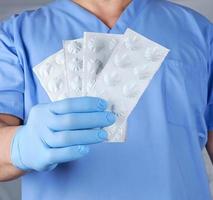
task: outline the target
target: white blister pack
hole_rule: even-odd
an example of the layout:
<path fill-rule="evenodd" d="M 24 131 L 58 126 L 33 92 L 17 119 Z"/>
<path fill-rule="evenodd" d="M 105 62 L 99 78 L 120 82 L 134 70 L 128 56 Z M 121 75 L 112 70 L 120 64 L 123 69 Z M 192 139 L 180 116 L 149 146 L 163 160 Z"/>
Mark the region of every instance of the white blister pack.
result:
<path fill-rule="evenodd" d="M 65 68 L 64 50 L 61 50 L 47 58 L 42 62 L 33 68 L 34 73 L 36 74 L 43 88 L 44 88 L 48 95 L 51 100 L 52 101 L 56 101 L 64 99 L 68 97 L 68 90 L 66 82 L 65 69 Z"/>
<path fill-rule="evenodd" d="M 112 53 L 114 49 L 121 39 L 123 35 L 113 34 L 99 33 L 89 32 L 85 32 L 84 35 L 84 43 L 83 64 L 83 81 L 82 85 L 83 91 L 83 95 L 87 95 L 90 89 L 94 84 L 97 78 L 103 69 L 105 65 Z"/>
<path fill-rule="evenodd" d="M 109 132 L 109 142 L 124 142 L 126 137 L 125 129 L 124 125 L 129 115 L 137 103 L 139 99 L 144 92 L 154 75 L 158 70 L 169 51 L 168 49 L 150 40 L 135 32 L 130 29 L 127 29 L 122 40 L 116 47 L 113 52 L 111 56 L 97 80 L 93 87 L 89 91 L 88 95 L 93 96 L 98 96 L 104 98 L 110 102 L 110 107 L 109 109 L 117 115 L 117 120 L 115 124 L 105 129 Z"/>
<path fill-rule="evenodd" d="M 68 88 L 69 97 L 77 97 L 82 96 L 82 84 L 83 64 L 83 39 L 77 39 L 75 40 L 71 40 L 65 41 L 63 42 L 64 46 L 65 61 L 66 71 L 67 86 Z"/>

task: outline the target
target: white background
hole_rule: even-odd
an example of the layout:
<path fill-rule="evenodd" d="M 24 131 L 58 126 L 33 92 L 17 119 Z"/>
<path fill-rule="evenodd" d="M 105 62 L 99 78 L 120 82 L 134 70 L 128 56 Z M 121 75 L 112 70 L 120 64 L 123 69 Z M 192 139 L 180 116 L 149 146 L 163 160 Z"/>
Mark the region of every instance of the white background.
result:
<path fill-rule="evenodd" d="M 2 19 L 15 13 L 17 13 L 24 9 L 32 9 L 36 7 L 38 7 L 46 2 L 49 2 L 49 0 L 0 0 L 0 19 Z M 213 21 L 213 0 L 174 0 L 174 2 L 180 3 L 195 9 L 204 15 L 208 18 Z M 20 200 L 20 185 L 19 180 L 7 183 L 0 183 L 0 200 Z M 206 152 L 204 152 L 204 157 L 206 161 L 209 175 L 209 179 L 212 180 L 212 184 L 211 187 L 213 193 L 213 170 L 213 169 L 208 157 L 206 156 Z"/>

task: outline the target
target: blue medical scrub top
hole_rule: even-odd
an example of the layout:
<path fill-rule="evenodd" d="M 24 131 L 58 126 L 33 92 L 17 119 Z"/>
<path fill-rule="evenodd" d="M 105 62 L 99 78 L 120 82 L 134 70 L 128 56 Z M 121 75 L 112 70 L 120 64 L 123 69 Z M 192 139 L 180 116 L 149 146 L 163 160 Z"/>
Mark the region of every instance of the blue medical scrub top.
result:
<path fill-rule="evenodd" d="M 34 172 L 26 175 L 22 178 L 22 200 L 119 200 L 211 200 L 207 177 L 201 151 L 206 143 L 208 130 L 213 130 L 213 25 L 205 18 L 190 9 L 162 0 L 133 0 L 124 11 L 113 28 L 109 28 L 99 19 L 87 10 L 68 0 L 61 0 L 49 4 L 35 11 L 30 11 L 14 16 L 0 24 L 0 112 L 17 116 L 26 122 L 30 110 L 34 104 L 51 102 L 38 80 L 32 69 L 46 58 L 62 48 L 62 40 L 68 40 L 83 37 L 84 31 L 91 31 L 107 33 L 124 33 L 126 29 L 130 28 L 170 49 L 171 51 L 128 119 L 128 138 L 126 144 L 105 144 L 92 145 L 90 154 L 82 159 L 58 166 L 55 170 L 41 173 Z"/>

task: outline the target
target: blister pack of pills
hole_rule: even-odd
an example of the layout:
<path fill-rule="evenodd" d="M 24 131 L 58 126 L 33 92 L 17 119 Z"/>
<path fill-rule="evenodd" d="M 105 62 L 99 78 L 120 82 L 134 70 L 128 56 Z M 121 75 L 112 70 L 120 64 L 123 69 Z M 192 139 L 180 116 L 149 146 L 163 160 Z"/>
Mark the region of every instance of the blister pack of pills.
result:
<path fill-rule="evenodd" d="M 77 40 L 72 40 L 64 41 L 64 51 L 65 57 L 66 75 L 67 85 L 68 89 L 69 97 L 77 97 L 82 96 L 82 85 L 83 65 L 83 39 L 75 39 Z"/>
<path fill-rule="evenodd" d="M 103 69 L 105 65 L 112 53 L 114 49 L 121 39 L 123 35 L 113 34 L 96 33 L 92 32 L 85 32 L 84 35 L 84 43 L 83 64 L 83 81 L 82 85 L 83 91 L 83 95 L 87 95 L 87 94 L 90 89 L 94 84 L 97 78 Z"/>
<path fill-rule="evenodd" d="M 139 99 L 144 92 L 147 87 L 163 61 L 167 55 L 169 51 L 168 49 L 154 42 L 131 30 L 127 29 L 125 33 L 123 38 L 115 48 L 110 58 L 101 73 L 98 77 L 95 83 L 88 93 L 89 96 L 98 96 L 104 98 L 110 102 L 110 107 L 109 109 L 117 115 L 117 120 L 115 124 L 105 129 L 109 132 L 109 142 L 123 142 L 126 137 L 124 125 L 129 115 L 137 103 Z"/>
<path fill-rule="evenodd" d="M 115 124 L 106 128 L 109 134 L 108 142 L 124 142 L 126 138 L 127 118 L 148 86 L 154 75 L 158 70 L 169 51 L 168 49 L 156 43 L 129 29 L 128 28 L 124 35 L 107 34 L 99 33 L 85 33 L 83 39 L 64 41 L 64 49 L 47 58 L 33 69 L 43 87 L 52 101 L 62 100 L 69 97 L 86 96 L 92 96 L 101 97 L 107 100 L 110 104 L 108 109 L 117 115 L 117 119 Z"/>
<path fill-rule="evenodd" d="M 51 101 L 55 101 L 64 99 L 68 97 L 69 97 L 69 95 L 66 80 L 64 52 L 64 50 L 63 49 L 47 58 L 42 62 L 33 68 L 34 73 L 36 74 L 43 88 L 44 88 L 51 100 Z"/>

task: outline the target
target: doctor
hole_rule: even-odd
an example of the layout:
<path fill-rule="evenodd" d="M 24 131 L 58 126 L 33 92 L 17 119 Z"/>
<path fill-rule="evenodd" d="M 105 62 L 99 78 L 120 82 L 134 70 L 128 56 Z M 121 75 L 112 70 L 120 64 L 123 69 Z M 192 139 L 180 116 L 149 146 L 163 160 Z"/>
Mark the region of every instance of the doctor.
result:
<path fill-rule="evenodd" d="M 57 0 L 34 11 L 29 11 L 13 16 L 0 24 L 0 176 L 1 181 L 11 180 L 22 176 L 22 200 L 29 200 L 127 200 L 136 199 L 141 200 L 210 200 L 210 190 L 201 151 L 206 146 L 213 161 L 213 103 L 213 25 L 206 19 L 193 10 L 162 0 Z M 128 27 L 170 49 L 169 54 L 130 116 L 128 120 L 128 138 L 125 144 L 113 144 L 103 143 L 107 138 L 107 133 L 102 129 L 114 123 L 116 119 L 113 113 L 105 111 L 107 106 L 107 101 L 99 98 L 84 97 L 80 98 L 72 98 L 52 103 L 49 99 L 32 70 L 40 62 L 62 48 L 62 40 L 73 39 L 82 37 L 85 31 L 109 33 L 123 33 Z"/>

